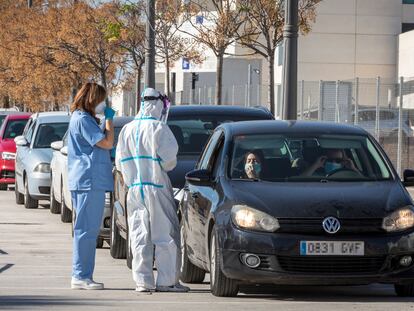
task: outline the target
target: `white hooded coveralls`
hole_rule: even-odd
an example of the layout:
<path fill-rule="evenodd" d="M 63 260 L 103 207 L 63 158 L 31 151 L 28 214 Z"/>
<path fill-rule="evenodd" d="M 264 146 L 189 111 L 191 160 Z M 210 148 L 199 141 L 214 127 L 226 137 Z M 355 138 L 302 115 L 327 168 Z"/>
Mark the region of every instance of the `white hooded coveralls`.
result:
<path fill-rule="evenodd" d="M 157 286 L 172 286 L 178 283 L 180 260 L 180 244 L 179 223 L 173 196 L 173 190 L 167 172 L 171 170 L 176 166 L 177 160 L 178 144 L 173 134 L 167 125 L 160 121 L 163 107 L 162 100 L 149 100 L 141 103 L 141 109 L 135 120 L 127 124 L 120 132 L 116 153 L 116 165 L 129 189 L 127 197 L 127 204 L 129 240 L 133 257 L 132 264 L 132 271 L 134 280 L 138 286 L 153 289 Z M 155 285 L 153 271 L 153 249 L 155 245 L 155 264 L 157 268 L 157 279 Z M 158 96 L 158 92 L 153 89 L 145 89 L 143 96 Z"/>

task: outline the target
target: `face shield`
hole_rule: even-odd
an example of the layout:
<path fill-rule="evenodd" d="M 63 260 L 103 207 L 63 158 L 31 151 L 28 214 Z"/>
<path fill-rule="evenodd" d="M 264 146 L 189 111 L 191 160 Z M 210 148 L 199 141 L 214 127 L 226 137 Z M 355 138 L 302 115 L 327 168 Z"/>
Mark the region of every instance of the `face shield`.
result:
<path fill-rule="evenodd" d="M 160 119 L 161 122 L 166 123 L 168 118 L 169 111 L 171 104 L 169 98 L 165 95 L 160 94 L 159 96 L 144 96 L 143 100 L 146 101 L 157 100 L 161 101 L 161 102 L 163 106 Z"/>

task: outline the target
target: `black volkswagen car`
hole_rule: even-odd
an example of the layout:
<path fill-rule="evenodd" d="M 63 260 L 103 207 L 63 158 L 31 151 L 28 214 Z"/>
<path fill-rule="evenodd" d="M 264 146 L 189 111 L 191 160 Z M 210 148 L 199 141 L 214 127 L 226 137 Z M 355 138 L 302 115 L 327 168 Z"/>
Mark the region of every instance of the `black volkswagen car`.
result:
<path fill-rule="evenodd" d="M 274 117 L 269 111 L 264 108 L 250 108 L 227 106 L 193 106 L 174 106 L 170 109 L 168 121 L 169 126 L 175 136 L 179 146 L 178 159 L 176 168 L 169 173 L 172 185 L 176 191 L 184 187 L 185 182 L 185 174 L 193 169 L 206 142 L 211 134 L 217 126 L 223 123 L 251 120 L 270 120 Z M 112 205 L 111 234 L 111 255 L 115 258 L 124 258 L 128 255 L 126 242 L 127 238 L 127 215 L 126 200 L 128 190 L 122 180 L 122 174 L 118 171 L 114 171 L 115 188 Z M 127 258 L 130 266 L 130 258 Z"/>
<path fill-rule="evenodd" d="M 237 294 L 241 284 L 256 284 L 359 285 L 380 282 L 394 284 L 396 293 L 401 296 L 414 296 L 414 209 L 412 199 L 403 186 L 412 184 L 414 172 L 409 170 L 404 172 L 403 184 L 383 150 L 368 133 L 357 127 L 328 123 L 308 122 L 263 121 L 225 124 L 216 129 L 205 148 L 195 170 L 188 173 L 184 196 L 180 203 L 182 258 L 181 279 L 185 282 L 201 282 L 206 272 L 210 272 L 212 294 L 219 296 L 232 296 Z"/>

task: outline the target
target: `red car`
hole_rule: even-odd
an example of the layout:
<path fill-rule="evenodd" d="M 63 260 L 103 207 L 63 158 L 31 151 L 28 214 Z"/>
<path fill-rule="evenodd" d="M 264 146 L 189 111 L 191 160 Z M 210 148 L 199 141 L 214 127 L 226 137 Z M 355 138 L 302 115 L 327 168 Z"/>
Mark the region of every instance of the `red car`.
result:
<path fill-rule="evenodd" d="M 27 113 L 18 113 L 16 114 L 11 114 L 7 115 L 2 124 L 0 128 L 0 190 L 7 190 L 8 184 L 15 184 L 15 163 L 16 145 L 14 141 L 14 138 L 22 134 L 24 129 L 27 122 L 31 115 Z"/>

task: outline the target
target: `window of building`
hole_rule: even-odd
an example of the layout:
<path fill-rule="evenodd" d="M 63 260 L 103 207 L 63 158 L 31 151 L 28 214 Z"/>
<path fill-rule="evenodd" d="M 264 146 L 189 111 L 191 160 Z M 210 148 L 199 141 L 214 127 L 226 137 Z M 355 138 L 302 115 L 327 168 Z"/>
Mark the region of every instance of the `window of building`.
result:
<path fill-rule="evenodd" d="M 402 33 L 408 32 L 409 31 L 414 30 L 414 23 L 403 23 L 402 26 Z"/>
<path fill-rule="evenodd" d="M 403 0 L 403 4 L 414 4 L 414 0 Z"/>

